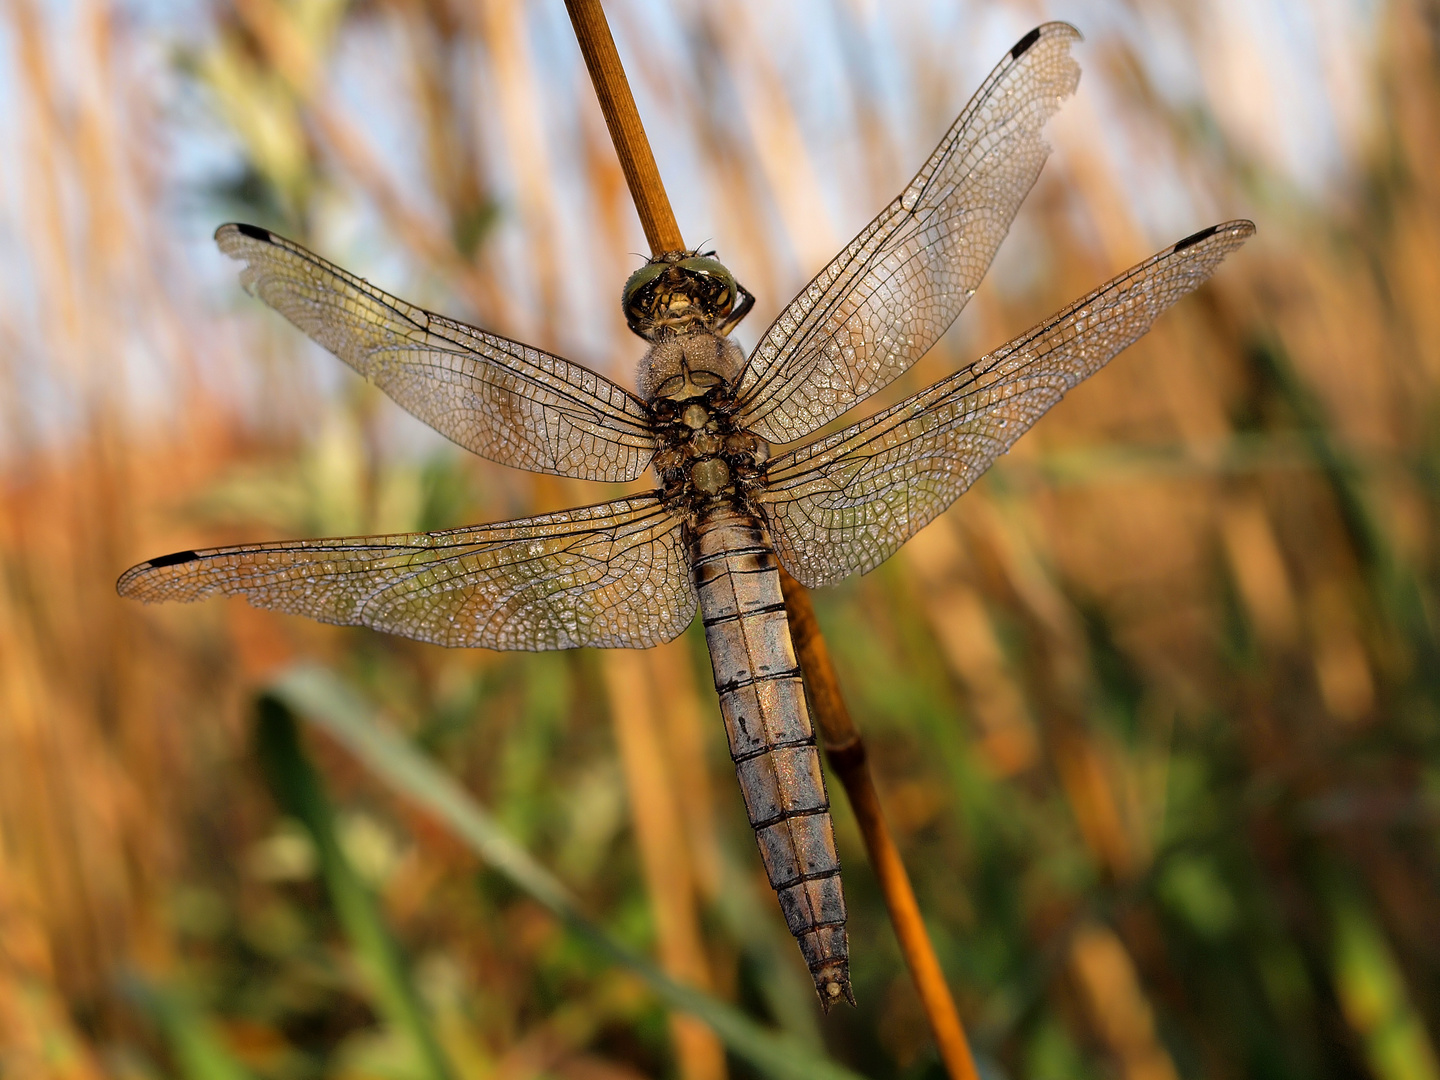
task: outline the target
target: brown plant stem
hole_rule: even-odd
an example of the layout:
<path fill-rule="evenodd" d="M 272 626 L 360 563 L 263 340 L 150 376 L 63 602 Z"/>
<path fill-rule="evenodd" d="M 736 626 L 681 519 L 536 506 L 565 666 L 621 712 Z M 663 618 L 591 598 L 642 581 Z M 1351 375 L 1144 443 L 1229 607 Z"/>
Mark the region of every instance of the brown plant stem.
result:
<path fill-rule="evenodd" d="M 653 256 L 684 249 L 684 242 L 664 188 L 629 85 L 599 0 L 566 0 L 566 6 L 632 197 Z"/>
<path fill-rule="evenodd" d="M 883 816 L 866 757 L 863 741 L 846 707 L 806 589 L 781 568 L 780 575 L 792 635 L 826 753 L 849 797 L 893 924 L 949 1076 L 954 1080 L 979 1080 L 958 1013 L 922 919 L 910 881 Z M 599 0 L 566 0 L 566 5 L 653 254 L 684 249 L 684 243 L 651 152 Z"/>
<path fill-rule="evenodd" d="M 961 1020 L 926 929 L 908 874 L 883 816 L 869 767 L 864 742 L 844 703 L 829 652 L 817 622 L 807 589 L 781 568 L 780 574 L 790 629 L 829 763 L 842 782 L 855 814 L 892 923 L 949 1076 L 954 1080 L 979 1080 Z"/>

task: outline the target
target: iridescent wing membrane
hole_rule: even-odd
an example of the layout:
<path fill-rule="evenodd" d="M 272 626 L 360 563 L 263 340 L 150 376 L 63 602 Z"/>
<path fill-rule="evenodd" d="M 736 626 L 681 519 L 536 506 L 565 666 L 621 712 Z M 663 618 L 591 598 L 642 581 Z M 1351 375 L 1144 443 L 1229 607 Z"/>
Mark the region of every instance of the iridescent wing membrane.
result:
<path fill-rule="evenodd" d="M 361 625 L 441 645 L 513 650 L 538 650 L 580 647 L 645 647 L 673 639 L 691 623 L 697 603 L 677 519 L 652 494 L 493 526 L 478 526 L 444 532 L 276 543 L 176 553 L 135 566 L 118 580 L 120 594 L 147 601 L 194 600 L 214 595 L 241 595 L 258 606 L 346 625 Z"/>
<path fill-rule="evenodd" d="M 1080 69 L 1068 51 L 1080 33 L 1068 24 L 1052 21 L 1022 37 L 990 75 L 911 183 L 786 307 L 759 342 L 739 389 L 738 410 L 743 424 L 774 443 L 789 443 L 814 431 L 891 382 L 918 360 L 951 325 L 979 284 L 1020 205 L 1034 183 L 1048 154 L 1041 127 L 1077 85 Z"/>
<path fill-rule="evenodd" d="M 215 239 L 224 253 L 247 263 L 240 279 L 247 289 L 383 390 L 405 409 L 461 446 L 491 460 L 527 470 L 590 480 L 621 482 L 638 478 L 656 449 L 647 408 L 637 397 L 592 371 L 564 359 L 423 310 L 386 293 L 291 242 L 254 226 L 229 224 L 218 229 Z"/>
<path fill-rule="evenodd" d="M 780 559 L 795 578 L 807 586 L 825 585 L 876 567 L 959 496 L 1048 409 L 1147 330 L 1159 314 L 1210 276 L 1221 261 L 1255 232 L 1250 221 L 1235 221 L 1203 230 L 1146 260 L 962 371 L 882 413 L 777 458 L 769 467 L 766 487 L 756 494 Z"/>

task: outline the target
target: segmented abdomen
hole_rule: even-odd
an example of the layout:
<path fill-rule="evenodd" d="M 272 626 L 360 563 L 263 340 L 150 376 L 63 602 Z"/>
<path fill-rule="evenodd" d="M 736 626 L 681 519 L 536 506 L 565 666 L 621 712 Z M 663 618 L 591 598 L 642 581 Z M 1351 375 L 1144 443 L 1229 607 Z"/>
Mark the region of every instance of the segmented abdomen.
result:
<path fill-rule="evenodd" d="M 853 1002 L 849 979 L 844 900 L 827 798 L 815 740 L 784 607 L 776 559 L 760 519 L 721 504 L 703 513 L 689 536 L 692 564 L 718 693 L 732 757 L 772 888 L 776 891 L 788 927 L 800 945 L 823 1005 L 827 1008 L 842 996 Z"/>

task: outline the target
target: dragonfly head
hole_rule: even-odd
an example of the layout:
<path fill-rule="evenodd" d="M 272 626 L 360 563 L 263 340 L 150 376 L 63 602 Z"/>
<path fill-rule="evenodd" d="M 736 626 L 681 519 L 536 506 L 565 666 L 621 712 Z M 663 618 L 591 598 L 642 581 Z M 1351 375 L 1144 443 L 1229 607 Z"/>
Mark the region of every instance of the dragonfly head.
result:
<path fill-rule="evenodd" d="M 657 256 L 629 277 L 622 293 L 622 306 L 630 329 L 642 338 L 655 342 L 696 329 L 713 330 L 722 325 L 735 308 L 739 290 L 735 277 L 710 253 L 678 251 Z"/>

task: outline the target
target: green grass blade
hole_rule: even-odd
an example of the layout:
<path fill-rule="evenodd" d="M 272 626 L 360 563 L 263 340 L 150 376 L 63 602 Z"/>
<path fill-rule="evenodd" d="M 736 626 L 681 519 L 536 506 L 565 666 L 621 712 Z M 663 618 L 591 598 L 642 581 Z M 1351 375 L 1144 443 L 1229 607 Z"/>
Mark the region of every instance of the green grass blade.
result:
<path fill-rule="evenodd" d="M 1440 683 L 1434 673 L 1440 670 L 1440 640 L 1425 601 L 1425 588 L 1400 553 L 1373 505 L 1372 482 L 1337 435 L 1335 427 L 1318 398 L 1302 380 L 1283 345 L 1276 338 L 1263 338 L 1252 344 L 1251 355 L 1262 371 L 1268 374 L 1292 413 L 1333 491 L 1341 517 L 1358 556 L 1370 576 L 1373 591 L 1392 623 L 1404 633 L 1411 646 L 1419 652 L 1417 668 L 1433 691 Z"/>
<path fill-rule="evenodd" d="M 176 990 L 161 987 L 132 975 L 124 980 L 124 990 L 159 1027 L 180 1076 L 187 1080 L 254 1080 L 253 1075 L 230 1054 L 212 1020 L 196 1008 L 190 1000 Z"/>
<path fill-rule="evenodd" d="M 385 924 L 377 900 L 357 874 L 343 850 L 335 830 L 334 815 L 320 776 L 305 754 L 290 707 L 276 696 L 263 695 L 258 704 L 256 743 L 266 774 L 280 807 L 305 825 L 316 847 L 320 868 L 335 910 L 375 995 L 377 1008 L 389 1026 L 410 1041 L 423 1074 L 429 1080 L 449 1080 L 453 1077 L 406 969 L 399 948 Z"/>
<path fill-rule="evenodd" d="M 271 693 L 325 729 L 393 789 L 425 809 L 487 863 L 609 958 L 638 975 L 666 1005 L 693 1015 L 710 1026 L 733 1054 L 777 1080 L 858 1080 L 856 1074 L 824 1058 L 798 1040 L 767 1029 L 733 1007 L 700 991 L 678 984 L 646 960 L 627 949 L 582 914 L 578 902 L 557 878 L 531 858 L 458 783 L 382 722 L 373 709 L 327 670 L 311 666 L 295 667 L 270 686 Z"/>

